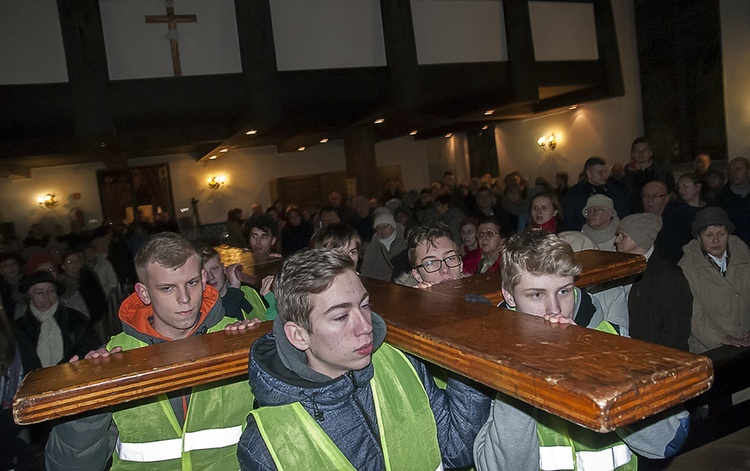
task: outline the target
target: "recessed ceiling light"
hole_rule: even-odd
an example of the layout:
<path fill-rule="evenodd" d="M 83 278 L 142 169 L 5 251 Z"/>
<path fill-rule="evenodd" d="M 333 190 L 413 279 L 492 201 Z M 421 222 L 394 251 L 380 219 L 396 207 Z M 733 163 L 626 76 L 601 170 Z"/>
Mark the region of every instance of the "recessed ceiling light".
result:
<path fill-rule="evenodd" d="M 305 147 L 303 146 L 301 146 L 296 150 L 300 151 L 304 151 L 305 149 Z"/>
<path fill-rule="evenodd" d="M 375 124 L 380 124 L 384 123 L 385 119 L 383 118 L 379 118 L 374 121 Z"/>
<path fill-rule="evenodd" d="M 494 110 L 488 110 L 484 112 L 484 115 L 487 116 L 494 114 Z"/>
<path fill-rule="evenodd" d="M 224 148 L 220 150 L 221 153 L 225 153 L 229 151 L 229 148 Z"/>
<path fill-rule="evenodd" d="M 248 131 L 247 130 L 246 135 L 253 135 L 257 134 L 258 131 L 254 129 L 252 129 Z"/>
<path fill-rule="evenodd" d="M 320 143 L 326 143 L 328 142 L 328 138 L 324 138 L 320 140 Z"/>
<path fill-rule="evenodd" d="M 212 155 L 208 158 L 211 160 L 215 160 L 217 157 L 216 155 Z"/>
<path fill-rule="evenodd" d="M 482 128 L 482 130 L 486 130 L 488 129 L 488 125 L 484 125 Z"/>
<path fill-rule="evenodd" d="M 452 133 L 448 133 L 444 135 L 446 136 L 444 137 L 449 138 L 453 136 L 453 134 Z"/>
<path fill-rule="evenodd" d="M 578 105 L 574 105 L 569 107 L 570 110 L 574 110 L 577 109 Z"/>
<path fill-rule="evenodd" d="M 410 132 L 410 135 L 414 136 L 415 135 L 419 132 L 416 130 L 414 130 Z"/>

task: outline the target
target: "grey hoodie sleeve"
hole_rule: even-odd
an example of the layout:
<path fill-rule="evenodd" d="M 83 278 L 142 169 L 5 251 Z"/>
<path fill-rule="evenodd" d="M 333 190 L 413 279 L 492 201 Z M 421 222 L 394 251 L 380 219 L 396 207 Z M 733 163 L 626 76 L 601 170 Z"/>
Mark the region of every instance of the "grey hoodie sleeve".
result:
<path fill-rule="evenodd" d="M 678 406 L 628 426 L 619 428 L 616 432 L 631 450 L 647 458 L 654 459 L 668 458 L 675 455 L 685 443 L 689 429 L 689 415 L 682 406 Z"/>
<path fill-rule="evenodd" d="M 437 426 L 438 440 L 444 466 L 450 468 L 457 468 L 470 466 L 473 460 L 473 445 L 476 435 L 488 416 L 491 398 L 481 390 L 482 386 L 475 382 L 476 386 L 468 384 L 469 380 L 449 375 L 446 390 L 437 387 L 432 375 L 424 364 L 416 358 L 406 355 L 414 366 L 425 388 Z"/>
<path fill-rule="evenodd" d="M 539 470 L 539 445 L 537 433 L 537 422 L 533 415 L 534 408 L 500 392 L 492 402 L 489 418 L 480 430 L 476 438 L 473 449 L 476 469 L 480 471 L 489 471 L 512 470 L 516 471 Z"/>
<path fill-rule="evenodd" d="M 85 469 L 90 470 L 103 470 L 113 452 L 118 434 L 117 429 L 113 421 L 111 412 L 90 415 L 56 425 L 50 433 L 45 449 L 46 470 L 51 471 L 61 471 Z"/>

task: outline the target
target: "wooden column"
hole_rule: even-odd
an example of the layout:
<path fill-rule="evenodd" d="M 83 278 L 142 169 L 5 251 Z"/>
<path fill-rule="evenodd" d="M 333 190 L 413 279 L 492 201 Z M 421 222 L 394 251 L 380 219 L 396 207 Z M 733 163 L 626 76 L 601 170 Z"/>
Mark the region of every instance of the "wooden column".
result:
<path fill-rule="evenodd" d="M 597 42 L 599 61 L 603 71 L 606 91 L 608 96 L 623 96 L 625 91 L 620 59 L 615 20 L 611 0 L 596 0 L 594 3 L 594 10 Z"/>
<path fill-rule="evenodd" d="M 357 182 L 357 190 L 359 194 L 367 197 L 371 197 L 378 194 L 377 170 L 375 151 L 375 145 L 374 130 L 371 124 L 348 129 L 344 134 L 345 155 L 346 163 L 346 172 L 347 178 L 356 178 Z"/>
<path fill-rule="evenodd" d="M 528 0 L 503 0 L 503 4 L 510 78 L 510 85 L 516 102 L 535 102 L 539 101 L 538 90 L 538 81 L 536 77 L 536 65 Z"/>
<path fill-rule="evenodd" d="M 99 3 L 95 0 L 68 1 L 58 0 L 57 4 L 70 86 L 70 98 L 75 118 L 75 130 L 77 137 L 98 154 L 109 167 L 124 167 L 128 163 L 118 150 L 119 142 L 110 105 L 112 100 L 110 90 L 107 61 Z"/>
<path fill-rule="evenodd" d="M 419 108 L 423 104 L 416 44 L 411 7 L 411 3 L 400 0 L 381 0 L 381 10 L 386 57 L 393 97 L 398 106 L 404 109 L 410 110 Z"/>
<path fill-rule="evenodd" d="M 251 121 L 272 122 L 280 118 L 281 113 L 278 102 L 277 77 L 277 63 L 273 33 L 271 12 L 269 0 L 235 0 L 235 10 L 243 74 L 246 80 L 250 96 L 249 111 L 247 119 Z"/>

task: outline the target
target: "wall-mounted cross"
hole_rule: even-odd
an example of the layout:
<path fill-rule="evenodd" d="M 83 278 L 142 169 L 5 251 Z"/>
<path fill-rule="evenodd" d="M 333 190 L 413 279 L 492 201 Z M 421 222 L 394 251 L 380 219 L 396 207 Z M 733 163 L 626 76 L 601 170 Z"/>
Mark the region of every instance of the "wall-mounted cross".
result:
<path fill-rule="evenodd" d="M 175 15 L 174 8 L 174 0 L 165 0 L 167 15 L 145 15 L 146 23 L 168 23 L 168 32 L 165 37 L 170 41 L 171 51 L 173 66 L 174 76 L 182 76 L 179 52 L 177 29 L 177 23 L 184 22 L 197 22 L 197 16 L 193 14 L 181 15 Z"/>

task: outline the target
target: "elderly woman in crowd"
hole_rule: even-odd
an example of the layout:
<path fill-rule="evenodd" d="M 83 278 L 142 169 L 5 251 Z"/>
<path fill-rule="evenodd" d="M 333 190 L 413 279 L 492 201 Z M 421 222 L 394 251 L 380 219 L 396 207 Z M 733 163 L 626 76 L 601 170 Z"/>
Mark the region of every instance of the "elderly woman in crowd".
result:
<path fill-rule="evenodd" d="M 78 311 L 66 307 L 61 304 L 58 297 L 63 291 L 62 284 L 48 272 L 41 271 L 31 274 L 20 283 L 20 290 L 28 295 L 28 307 L 26 313 L 16 321 L 16 338 L 22 361 L 24 373 L 42 367 L 46 367 L 69 361 L 75 354 L 82 358 L 88 352 L 95 349 L 99 346 L 91 324 L 88 318 Z"/>
<path fill-rule="evenodd" d="M 689 341 L 691 352 L 700 353 L 725 345 L 744 347 L 750 346 L 750 251 L 745 243 L 736 236 L 730 235 L 735 227 L 724 210 L 717 207 L 708 207 L 697 213 L 692 226 L 694 240 L 690 241 L 684 248 L 684 254 L 679 264 L 688 280 L 694 299 L 693 308 L 692 329 Z"/>
<path fill-rule="evenodd" d="M 607 196 L 601 194 L 597 194 L 588 198 L 586 205 L 581 212 L 586 219 L 586 223 L 582 228 L 582 232 L 598 246 L 599 250 L 610 251 L 615 251 L 614 243 L 616 230 L 620 221 L 614 208 L 613 200 Z"/>

